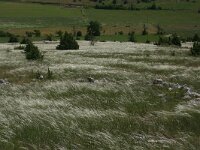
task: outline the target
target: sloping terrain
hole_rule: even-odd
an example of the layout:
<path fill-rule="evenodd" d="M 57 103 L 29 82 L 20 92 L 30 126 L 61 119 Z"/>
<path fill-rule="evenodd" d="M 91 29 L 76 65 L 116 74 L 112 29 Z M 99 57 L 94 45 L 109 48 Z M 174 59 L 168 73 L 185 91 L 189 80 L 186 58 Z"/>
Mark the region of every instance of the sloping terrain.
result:
<path fill-rule="evenodd" d="M 54 49 L 58 43 L 52 43 L 46 44 L 39 42 L 36 44 L 44 54 L 44 61 L 27 61 L 21 50 L 13 50 L 19 44 L 0 44 L 0 78 L 6 81 L 0 85 L 0 147 L 5 150 L 22 149 L 39 149 L 43 150 L 54 149 L 140 149 L 175 149 L 179 149 L 186 150 L 191 149 L 198 150 L 200 146 L 199 140 L 200 136 L 200 100 L 198 96 L 200 92 L 200 59 L 195 57 L 189 56 L 189 48 L 164 47 L 158 47 L 153 45 L 128 43 L 108 42 L 103 43 L 99 42 L 92 46 L 87 42 L 80 41 L 80 50 L 72 51 L 59 51 Z M 46 79 L 48 67 L 53 74 L 53 79 Z M 43 77 L 37 79 L 38 74 Z M 189 45 L 183 45 L 185 47 Z"/>

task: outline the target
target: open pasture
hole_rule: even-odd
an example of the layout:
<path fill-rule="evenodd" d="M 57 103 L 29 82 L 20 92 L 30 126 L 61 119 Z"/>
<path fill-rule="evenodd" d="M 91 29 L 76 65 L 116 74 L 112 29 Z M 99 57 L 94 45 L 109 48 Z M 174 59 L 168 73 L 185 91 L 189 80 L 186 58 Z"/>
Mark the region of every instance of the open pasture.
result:
<path fill-rule="evenodd" d="M 8 30 L 20 34 L 19 31 L 25 32 L 23 31 L 30 29 L 34 29 L 49 30 L 49 32 L 65 28 L 80 27 L 86 27 L 86 26 L 90 20 L 96 20 L 100 22 L 103 26 L 106 34 L 113 34 L 117 31 L 121 30 L 124 31 L 128 30 L 132 31 L 133 30 L 138 33 L 141 33 L 143 24 L 147 24 L 150 31 L 156 33 L 156 28 L 155 26 L 159 24 L 167 33 L 177 33 L 181 35 L 187 36 L 191 36 L 195 33 L 200 33 L 200 16 L 197 12 L 198 9 L 195 7 L 199 2 L 198 1 L 194 4 L 192 3 L 188 5 L 188 9 L 182 9 L 158 10 L 160 11 L 152 10 L 142 10 L 138 11 L 122 10 L 99 10 L 91 8 L 84 9 L 82 8 L 66 8 L 62 6 L 46 5 L 27 3 L 0 2 L 0 29 L 4 30 Z M 181 7 L 183 4 L 180 3 Z M 184 7 L 186 5 L 184 2 Z"/>
<path fill-rule="evenodd" d="M 45 44 L 41 42 L 37 42 L 36 44 L 44 54 L 44 61 L 26 61 L 24 53 L 20 50 L 13 50 L 19 44 L 0 44 L 0 79 L 8 80 L 8 84 L 4 84 L 0 85 L 0 149 L 9 150 L 28 149 L 32 150 L 67 149 L 139 149 L 166 149 L 175 150 L 180 149 L 184 150 L 192 149 L 197 150 L 200 146 L 200 111 L 200 102 L 199 98 L 187 95 L 186 91 L 182 88 L 153 84 L 154 79 L 161 79 L 171 85 L 178 83 L 178 85 L 188 87 L 194 92 L 200 93 L 200 59 L 189 55 L 189 45 L 183 45 L 183 48 L 169 47 L 159 47 L 149 44 L 142 44 L 111 42 L 97 43 L 93 46 L 89 45 L 89 42 L 79 41 L 80 46 L 80 50 L 70 51 L 63 51 L 55 50 L 56 42 Z M 53 73 L 53 79 L 47 79 L 46 75 L 48 67 Z M 35 75 L 39 72 L 45 77 L 42 79 L 36 79 Z M 94 82 L 87 79 L 93 78 Z"/>

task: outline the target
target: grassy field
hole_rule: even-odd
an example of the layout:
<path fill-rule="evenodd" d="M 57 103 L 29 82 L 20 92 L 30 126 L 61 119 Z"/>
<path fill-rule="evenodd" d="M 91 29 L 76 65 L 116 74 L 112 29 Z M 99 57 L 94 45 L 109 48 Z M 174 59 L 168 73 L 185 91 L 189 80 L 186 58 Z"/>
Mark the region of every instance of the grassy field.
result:
<path fill-rule="evenodd" d="M 15 33 L 20 33 L 18 32 L 24 33 L 24 31 L 31 29 L 39 29 L 50 32 L 61 29 L 71 30 L 73 26 L 79 27 L 84 31 L 87 24 L 90 20 L 96 20 L 102 23 L 104 31 L 106 35 L 113 34 L 117 31 L 123 30 L 126 34 L 129 31 L 136 31 L 137 33 L 141 33 L 143 24 L 147 24 L 149 32 L 153 33 L 157 32 L 155 27 L 158 23 L 168 33 L 177 33 L 181 35 L 187 36 L 191 36 L 195 33 L 200 33 L 200 16 L 197 12 L 197 8 L 199 1 L 195 3 L 186 3 L 171 4 L 171 6 L 177 6 L 177 9 L 171 10 L 159 10 L 161 11 L 149 10 L 134 11 L 124 10 L 99 10 L 91 8 L 86 9 L 78 8 L 66 8 L 57 6 L 49 5 L 32 4 L 22 3 L 4 2 L 0 2 L 0 23 L 0 29 L 4 30 L 8 30 Z M 180 7 L 186 7 L 189 9 L 178 9 L 178 5 Z M 146 4 L 140 4 L 143 5 L 148 5 Z"/>
<path fill-rule="evenodd" d="M 189 149 L 198 150 L 200 146 L 200 115 L 199 110 L 200 106 L 199 99 L 192 97 L 185 97 L 185 91 L 182 89 L 165 87 L 152 84 L 154 79 L 160 78 L 164 81 L 171 83 L 176 83 L 190 87 L 195 92 L 200 92 L 200 58 L 189 56 L 189 48 L 163 47 L 153 46 L 155 45 L 112 42 L 96 43 L 95 46 L 90 46 L 88 42 L 79 41 L 80 46 L 80 50 L 72 51 L 59 51 L 54 49 L 58 43 L 43 44 L 41 41 L 36 44 L 44 54 L 44 61 L 26 61 L 24 53 L 20 50 L 13 50 L 19 44 L 0 44 L 0 79 L 7 79 L 10 84 L 0 85 L 0 146 L 2 150 L 17 150 L 28 149 L 32 150 L 67 149 L 135 149 L 139 150 L 146 149 L 187 150 Z M 47 79 L 46 77 L 48 66 L 53 73 L 53 79 Z M 43 80 L 36 79 L 37 71 L 44 76 Z M 88 77 L 94 78 L 94 83 L 88 82 Z M 188 47 L 186 44 L 182 47 Z"/>

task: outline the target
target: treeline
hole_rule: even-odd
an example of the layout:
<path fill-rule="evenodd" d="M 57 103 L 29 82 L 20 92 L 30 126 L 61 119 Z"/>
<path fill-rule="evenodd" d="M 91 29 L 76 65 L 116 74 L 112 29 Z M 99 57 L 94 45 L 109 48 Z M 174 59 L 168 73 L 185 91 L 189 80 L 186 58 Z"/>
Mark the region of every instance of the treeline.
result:
<path fill-rule="evenodd" d="M 122 5 L 110 4 L 104 5 L 106 4 L 97 4 L 95 7 L 95 9 L 100 9 L 115 10 L 163 10 L 162 7 L 158 6 L 154 3 L 150 6 L 145 8 L 139 8 L 132 4 L 130 6 Z M 166 9 L 164 10 L 168 10 L 170 9 Z"/>

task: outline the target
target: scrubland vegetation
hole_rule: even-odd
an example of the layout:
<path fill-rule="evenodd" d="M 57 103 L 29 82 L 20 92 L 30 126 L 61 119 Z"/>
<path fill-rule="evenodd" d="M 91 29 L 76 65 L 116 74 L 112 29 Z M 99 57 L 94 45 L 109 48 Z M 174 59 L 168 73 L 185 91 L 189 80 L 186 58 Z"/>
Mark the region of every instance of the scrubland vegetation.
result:
<path fill-rule="evenodd" d="M 13 50 L 18 44 L 0 44 L 0 78 L 6 79 L 10 83 L 0 85 L 0 97 L 1 101 L 0 118 L 1 122 L 0 139 L 1 148 L 8 150 L 24 148 L 33 149 L 54 149 L 58 148 L 65 149 L 161 149 L 199 149 L 199 122 L 199 99 L 194 97 L 188 97 L 183 89 L 167 87 L 153 84 L 154 79 L 160 78 L 164 81 L 186 85 L 196 92 L 200 92 L 200 65 L 200 58 L 189 56 L 190 48 L 166 47 L 159 47 L 147 44 L 122 43 L 114 42 L 98 42 L 94 46 L 90 46 L 89 42 L 79 42 L 80 50 L 64 51 L 60 51 L 55 49 L 59 43 L 45 44 L 39 42 L 34 44 L 45 54 L 43 61 L 27 61 L 22 51 L 24 50 Z M 94 82 L 89 82 L 89 77 L 94 79 Z M 48 78 L 48 74 L 50 74 L 54 78 Z M 172 51 L 176 54 L 171 56 Z"/>
<path fill-rule="evenodd" d="M 154 150 L 158 149 L 175 150 L 198 150 L 200 146 L 200 29 L 199 1 L 189 0 L 185 1 L 143 0 L 132 1 L 126 0 L 122 1 L 114 0 L 105 1 L 69 0 L 58 1 L 52 0 L 25 0 L 20 3 L 13 2 L 0 2 L 0 124 L 0 150 L 52 150 L 79 149 L 84 150 L 113 149 Z"/>

